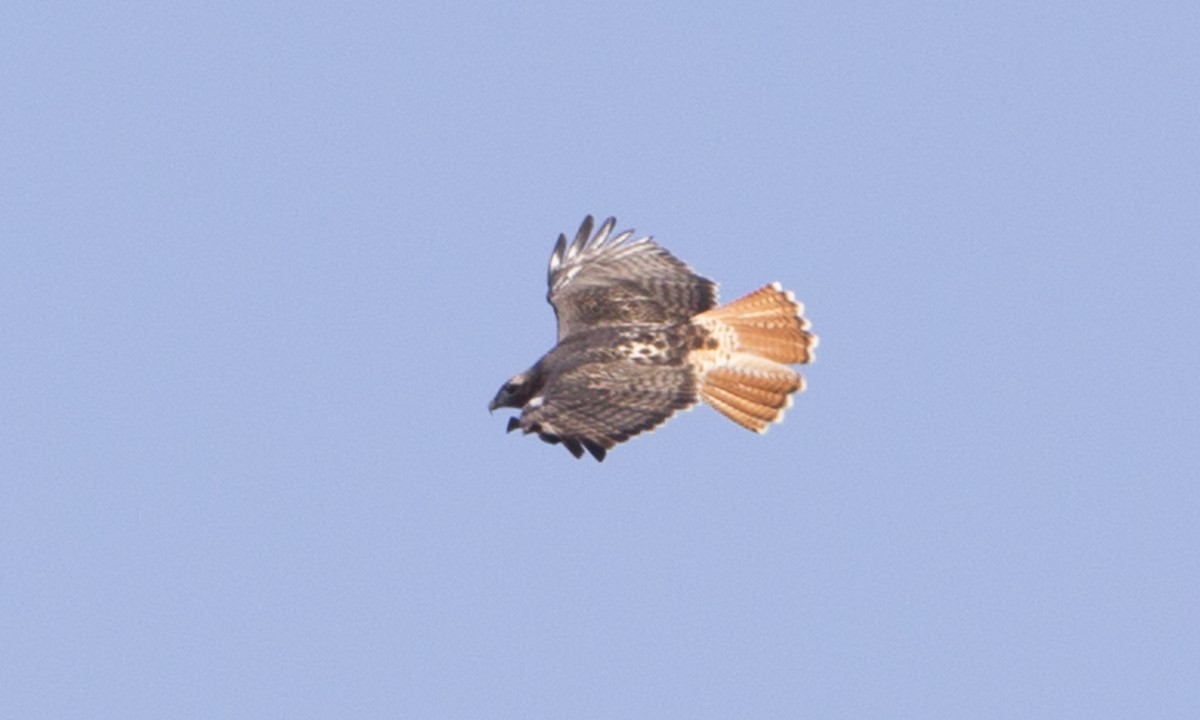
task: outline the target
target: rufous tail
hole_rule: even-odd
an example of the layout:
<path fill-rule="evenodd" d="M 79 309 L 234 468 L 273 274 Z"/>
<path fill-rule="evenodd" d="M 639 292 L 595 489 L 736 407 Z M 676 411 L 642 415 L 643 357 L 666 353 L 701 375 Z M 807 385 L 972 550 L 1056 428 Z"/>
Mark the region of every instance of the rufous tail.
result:
<path fill-rule="evenodd" d="M 803 377 L 787 365 L 809 363 L 819 338 L 808 331 L 809 323 L 802 315 L 803 306 L 775 282 L 732 302 L 694 316 L 692 323 L 708 333 L 700 347 L 692 352 L 691 359 L 702 379 L 700 391 L 704 401 L 741 426 L 759 433 L 765 432 L 770 423 L 780 421 L 786 408 L 791 406 L 791 395 L 804 389 Z"/>

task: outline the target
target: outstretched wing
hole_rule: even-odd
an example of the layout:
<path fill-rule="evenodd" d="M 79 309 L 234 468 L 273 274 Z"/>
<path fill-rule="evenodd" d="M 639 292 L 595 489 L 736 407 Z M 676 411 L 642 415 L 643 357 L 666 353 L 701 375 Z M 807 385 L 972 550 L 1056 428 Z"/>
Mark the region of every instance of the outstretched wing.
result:
<path fill-rule="evenodd" d="M 577 458 L 586 450 L 599 460 L 603 460 L 607 450 L 637 434 L 655 428 L 678 411 L 689 407 L 698 401 L 698 390 L 692 369 L 686 365 L 637 365 L 625 362 L 584 364 L 561 375 L 543 389 L 543 394 L 526 405 L 520 417 L 510 418 L 508 430 L 522 429 L 526 433 L 537 433 L 542 440 L 554 444 L 561 443 Z"/>
<path fill-rule="evenodd" d="M 635 323 L 672 323 L 686 321 L 696 314 L 713 307 L 716 302 L 716 287 L 713 282 L 696 274 L 685 264 L 647 237 L 633 239 L 632 229 L 613 235 L 615 218 L 608 217 L 594 237 L 590 237 L 594 218 L 587 216 L 569 245 L 565 235 L 560 235 L 549 262 L 547 299 L 554 308 L 558 322 L 558 340 L 562 339 L 581 329 Z"/>

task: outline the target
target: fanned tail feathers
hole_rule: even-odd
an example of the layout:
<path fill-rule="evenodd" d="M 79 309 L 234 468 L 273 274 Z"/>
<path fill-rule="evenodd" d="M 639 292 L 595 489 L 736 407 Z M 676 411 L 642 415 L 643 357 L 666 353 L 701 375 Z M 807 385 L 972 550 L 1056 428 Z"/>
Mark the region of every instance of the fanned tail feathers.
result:
<path fill-rule="evenodd" d="M 787 365 L 809 363 L 818 338 L 808 331 L 808 322 L 802 316 L 803 306 L 775 282 L 740 299 L 697 315 L 692 322 L 709 333 L 703 348 L 694 351 L 692 357 L 702 379 L 701 396 L 710 405 L 741 426 L 756 432 L 764 432 L 771 422 L 778 422 L 791 404 L 791 394 L 805 389 L 802 376 Z"/>

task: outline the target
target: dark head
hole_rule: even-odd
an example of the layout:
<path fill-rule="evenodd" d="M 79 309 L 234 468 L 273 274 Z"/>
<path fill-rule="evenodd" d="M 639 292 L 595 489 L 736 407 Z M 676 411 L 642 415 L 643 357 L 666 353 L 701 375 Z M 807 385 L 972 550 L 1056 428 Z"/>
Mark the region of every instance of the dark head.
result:
<path fill-rule="evenodd" d="M 521 408 L 525 405 L 540 391 L 542 385 L 540 373 L 534 368 L 515 376 L 503 385 L 489 405 L 489 412 L 502 407 Z"/>

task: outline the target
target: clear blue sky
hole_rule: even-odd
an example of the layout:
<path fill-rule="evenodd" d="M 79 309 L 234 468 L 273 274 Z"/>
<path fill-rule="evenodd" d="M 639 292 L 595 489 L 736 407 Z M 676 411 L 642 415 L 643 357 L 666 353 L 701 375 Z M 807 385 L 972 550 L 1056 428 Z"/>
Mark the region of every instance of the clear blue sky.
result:
<path fill-rule="evenodd" d="M 0 718 L 729 718 L 1057 718 L 1200 717 L 1200 342 L 1200 11 L 1195 3 L 477 3 L 35 3 L 6 3 L 0 24 Z M 495 389 L 554 343 L 544 267 L 555 238 L 592 212 L 649 233 L 734 297 L 774 279 L 797 292 L 823 341 L 808 386 L 782 425 L 758 438 L 703 407 L 615 450 L 603 465 L 504 431 L 505 416 L 485 411 Z"/>

